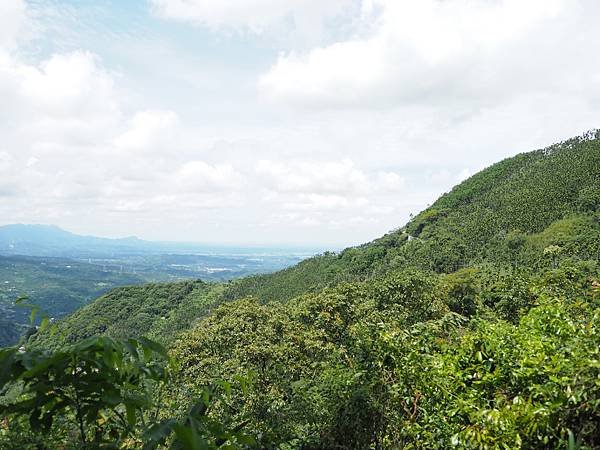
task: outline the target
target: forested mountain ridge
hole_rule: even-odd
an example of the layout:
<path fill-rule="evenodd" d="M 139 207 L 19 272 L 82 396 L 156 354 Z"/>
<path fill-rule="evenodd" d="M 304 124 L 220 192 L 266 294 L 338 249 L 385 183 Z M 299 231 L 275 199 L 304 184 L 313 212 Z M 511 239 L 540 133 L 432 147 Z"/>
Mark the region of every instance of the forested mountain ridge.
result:
<path fill-rule="evenodd" d="M 214 305 L 225 287 L 221 284 L 204 282 L 197 280 L 172 283 L 150 283 L 140 286 L 128 286 L 114 289 L 66 318 L 59 325 L 58 334 L 47 338 L 46 343 L 51 342 L 58 344 L 64 341 L 73 343 L 90 336 L 105 335 L 117 338 L 124 338 L 144 335 L 163 342 L 169 342 L 175 338 L 178 332 L 184 331 L 190 327 L 195 320 L 208 314 L 210 307 Z"/>
<path fill-rule="evenodd" d="M 580 241 L 593 239 L 597 236 L 598 222 L 591 218 L 600 207 L 600 131 L 595 131 L 543 149 L 509 158 L 485 169 L 461 183 L 401 228 L 369 243 L 344 250 L 338 254 L 330 253 L 306 260 L 292 267 L 270 275 L 248 277 L 235 282 L 225 295 L 229 299 L 250 295 L 266 300 L 291 298 L 301 293 L 344 281 L 361 280 L 399 268 L 411 267 L 440 273 L 451 272 L 461 267 L 487 262 L 512 265 L 516 264 L 533 265 L 546 263 L 543 249 L 555 241 L 562 245 L 562 257 L 578 255 L 581 251 L 584 258 L 597 258 L 600 251 L 600 243 L 588 242 L 579 246 Z"/>
<path fill-rule="evenodd" d="M 219 284 L 194 282 L 126 288 L 113 291 L 58 324 L 53 333 L 41 332 L 25 345 L 29 348 L 55 347 L 101 333 L 114 338 L 147 335 L 167 345 L 177 367 L 166 392 L 153 393 L 168 417 L 183 415 L 192 398 L 206 398 L 206 387 L 226 381 L 226 397 L 210 405 L 203 420 L 215 421 L 226 430 L 243 430 L 253 438 L 246 441 L 229 432 L 225 440 L 211 438 L 213 428 L 196 428 L 208 448 L 353 449 L 414 448 L 600 448 L 600 148 L 600 133 L 594 132 L 550 147 L 504 160 L 464 181 L 404 226 L 368 244 L 311 258 L 283 271 Z M 150 435 L 139 432 L 137 442 L 123 440 L 135 449 Z M 60 440 L 60 427 L 51 435 Z"/>
<path fill-rule="evenodd" d="M 598 219 L 600 204 L 600 130 L 543 149 L 506 159 L 485 169 L 459 184 L 404 226 L 367 244 L 346 249 L 339 253 L 328 252 L 305 260 L 292 267 L 271 274 L 251 276 L 229 282 L 218 288 L 219 294 L 211 297 L 215 304 L 251 296 L 262 302 L 286 301 L 308 292 L 317 292 L 326 287 L 332 287 L 342 282 L 362 281 L 398 270 L 411 268 L 439 273 L 450 273 L 460 268 L 492 264 L 504 267 L 549 267 L 552 257 L 545 249 L 553 245 L 558 246 L 556 258 L 575 258 L 598 260 L 600 253 L 600 225 Z M 131 287 L 112 293 L 69 318 L 61 325 L 72 341 L 96 334 L 97 330 L 88 328 L 89 324 L 106 320 L 105 329 L 117 329 L 121 320 L 118 304 L 146 291 L 147 287 Z M 165 310 L 145 320 L 162 320 Z M 167 285 L 161 289 L 178 291 L 178 284 Z M 147 301 L 152 301 L 152 296 L 146 296 Z"/>

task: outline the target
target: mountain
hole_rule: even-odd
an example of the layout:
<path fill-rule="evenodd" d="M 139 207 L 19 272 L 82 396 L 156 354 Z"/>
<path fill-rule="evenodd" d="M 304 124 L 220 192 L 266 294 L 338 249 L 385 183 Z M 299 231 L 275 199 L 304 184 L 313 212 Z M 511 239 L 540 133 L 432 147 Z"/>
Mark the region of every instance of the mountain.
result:
<path fill-rule="evenodd" d="M 114 289 L 90 304 L 76 311 L 61 323 L 60 331 L 69 329 L 66 338 L 69 342 L 75 342 L 85 337 L 104 334 L 117 338 L 125 338 L 133 336 L 147 336 L 165 342 L 172 340 L 177 333 L 187 330 L 197 318 L 207 314 L 223 290 L 223 285 L 203 282 L 198 279 L 167 284 L 151 283 L 140 286 L 127 286 Z M 119 318 L 111 322 L 106 322 L 107 317 Z"/>
<path fill-rule="evenodd" d="M 560 246 L 560 259 L 598 260 L 600 253 L 600 223 L 597 216 L 600 205 L 600 132 L 593 132 L 549 147 L 509 158 L 485 169 L 461 183 L 399 229 L 369 243 L 346 249 L 338 253 L 328 252 L 305 260 L 292 267 L 270 274 L 250 276 L 226 283 L 214 302 L 218 303 L 249 297 L 257 298 L 260 302 L 287 301 L 307 293 L 314 293 L 341 283 L 362 281 L 410 268 L 438 273 L 452 273 L 459 269 L 489 264 L 505 267 L 539 268 L 548 266 L 550 260 L 543 250 L 552 245 Z M 114 327 L 122 319 L 102 312 L 105 302 L 127 302 L 127 296 L 105 296 L 61 324 L 71 332 L 71 323 L 90 323 L 87 314 L 102 318 Z M 73 333 L 72 340 L 94 334 L 94 330 Z"/>
<path fill-rule="evenodd" d="M 116 253 L 137 254 L 155 249 L 152 244 L 133 237 L 120 239 L 109 239 L 90 236 L 82 236 L 71 233 L 52 225 L 39 225 L 12 224 L 0 226 L 0 254 L 9 255 L 64 257 L 87 257 L 101 255 L 112 255 Z"/>
<path fill-rule="evenodd" d="M 96 335 L 120 338 L 147 335 L 167 345 L 177 368 L 167 393 L 158 396 L 175 416 L 196 396 L 211 398 L 224 386 L 224 398 L 210 404 L 210 417 L 223 427 L 244 428 L 262 448 L 315 449 L 422 448 L 600 448 L 600 160 L 600 132 L 593 132 L 543 149 L 510 158 L 493 165 L 461 183 L 404 226 L 372 242 L 335 253 L 330 251 L 273 274 L 252 276 L 223 283 L 188 282 L 115 289 L 58 323 L 54 330 L 38 333 L 26 344 L 32 348 L 56 348 Z"/>
<path fill-rule="evenodd" d="M 315 253 L 317 249 L 304 247 L 279 249 L 260 247 L 243 247 L 206 245 L 197 243 L 179 242 L 146 241 L 136 237 L 116 238 L 106 238 L 78 235 L 64 230 L 54 225 L 26 224 L 10 224 L 0 226 L 0 255 L 14 255 L 77 258 L 98 258 L 171 254 L 176 255 L 192 255 L 265 256 L 288 256 L 292 255 L 304 257 Z"/>
<path fill-rule="evenodd" d="M 447 193 L 401 228 L 369 243 L 343 250 L 339 253 L 329 252 L 305 260 L 294 266 L 271 274 L 251 276 L 229 283 L 222 294 L 224 301 L 253 296 L 264 302 L 289 300 L 307 292 L 317 292 L 323 288 L 344 282 L 364 280 L 403 268 L 412 268 L 450 274 L 460 268 L 486 263 L 501 265 L 535 267 L 548 263 L 543 249 L 554 244 L 561 245 L 561 258 L 597 259 L 600 254 L 599 224 L 597 212 L 600 207 L 600 131 L 560 143 L 544 149 L 518 155 L 495 164 L 469 178 Z"/>
<path fill-rule="evenodd" d="M 253 295 L 265 300 L 286 300 L 308 291 L 313 291 L 345 281 L 362 280 L 402 268 L 414 268 L 442 273 L 452 272 L 460 268 L 485 263 L 514 266 L 518 265 L 535 267 L 548 263 L 542 250 L 553 243 L 561 246 L 561 258 L 576 257 L 587 259 L 597 259 L 600 251 L 597 212 L 600 207 L 600 170 L 599 131 L 536 151 L 518 155 L 495 164 L 469 178 L 441 197 L 433 204 L 397 230 L 362 246 L 346 249 L 338 254 L 330 253 L 306 260 L 295 266 L 274 274 L 238 280 L 225 295 L 230 299 Z"/>

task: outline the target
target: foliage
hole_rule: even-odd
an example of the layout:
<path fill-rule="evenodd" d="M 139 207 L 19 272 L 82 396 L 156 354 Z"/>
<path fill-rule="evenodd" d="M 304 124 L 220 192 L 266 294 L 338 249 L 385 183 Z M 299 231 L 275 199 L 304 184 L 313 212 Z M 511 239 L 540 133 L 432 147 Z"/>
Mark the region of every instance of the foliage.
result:
<path fill-rule="evenodd" d="M 0 415 L 27 416 L 32 431 L 49 433 L 57 416 L 70 419 L 77 432 L 80 445 L 84 447 L 98 447 L 105 443 L 126 442 L 134 437 L 139 414 L 153 405 L 148 389 L 150 383 L 166 383 L 169 369 L 157 357 L 167 358 L 166 350 L 156 343 L 143 339 L 137 340 L 117 341 L 107 337 L 97 337 L 83 341 L 68 349 L 50 353 L 38 350 L 22 351 L 16 348 L 8 348 L 0 351 L 0 365 L 2 369 L 0 383 L 5 393 L 8 388 L 18 389 L 19 394 L 14 401 L 0 407 Z"/>
<path fill-rule="evenodd" d="M 50 352 L 9 348 L 0 351 L 0 399 L 0 416 L 5 416 L 0 437 L 1 448 L 54 448 L 136 448 L 153 449 L 167 445 L 172 448 L 199 449 L 246 448 L 255 446 L 255 439 L 241 431 L 245 423 L 232 427 L 209 414 L 210 407 L 223 396 L 215 387 L 202 388 L 198 399 L 181 418 L 162 418 L 170 412 L 165 406 L 165 390 L 170 387 L 172 367 L 166 351 L 160 344 L 144 338 L 123 340 L 117 340 L 107 337 L 97 337 L 85 340 L 64 350 Z M 230 383 L 222 382 L 218 385 L 230 395 L 232 387 Z"/>
<path fill-rule="evenodd" d="M 225 304 L 178 341 L 172 354 L 182 362 L 181 383 L 191 389 L 200 380 L 233 376 L 239 370 L 255 370 L 258 382 L 248 393 L 249 403 L 240 409 L 260 435 L 294 448 L 423 448 L 461 446 L 468 448 L 556 448 L 567 445 L 570 435 L 580 444 L 592 448 L 599 444 L 600 392 L 596 381 L 600 373 L 600 298 L 589 290 L 593 285 L 583 272 L 574 277 L 556 273 L 548 275 L 562 280 L 558 289 L 539 290 L 539 279 L 508 275 L 496 281 L 513 286 L 512 291 L 530 300 L 519 308 L 486 313 L 476 279 L 488 276 L 469 271 L 436 281 L 422 274 L 406 272 L 366 283 L 345 285 L 314 295 L 307 295 L 286 304 L 261 304 L 251 299 Z M 451 308 L 476 304 L 476 310 L 467 309 L 464 315 L 444 309 L 443 302 Z M 579 291 L 576 297 L 562 297 L 561 292 Z M 587 287 L 577 290 L 582 279 L 586 279 Z M 503 299 L 487 300 L 491 304 L 502 304 Z M 500 320 L 506 315 L 512 322 Z"/>
<path fill-rule="evenodd" d="M 34 337 L 34 343 L 41 342 L 47 347 L 61 346 L 64 342 L 71 343 L 100 334 L 117 338 L 148 336 L 165 342 L 179 330 L 187 329 L 196 318 L 206 314 L 213 301 L 217 301 L 214 291 L 218 292 L 222 290 L 219 286 L 208 284 L 201 281 L 184 281 L 179 283 L 161 284 L 152 283 L 141 286 L 117 288 L 76 312 L 60 323 L 59 332 L 52 335 L 45 333 Z"/>

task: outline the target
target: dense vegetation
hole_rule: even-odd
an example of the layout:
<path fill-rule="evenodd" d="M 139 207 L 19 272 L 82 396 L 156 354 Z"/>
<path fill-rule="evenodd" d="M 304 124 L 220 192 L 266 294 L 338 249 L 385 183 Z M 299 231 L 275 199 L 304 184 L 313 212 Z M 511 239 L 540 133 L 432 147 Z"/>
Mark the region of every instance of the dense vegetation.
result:
<path fill-rule="evenodd" d="M 45 346 L 52 344 L 59 346 L 63 341 L 76 342 L 86 338 L 101 335 L 120 338 L 147 336 L 165 343 L 175 338 L 178 333 L 190 328 L 195 320 L 207 314 L 223 290 L 223 286 L 219 284 L 210 284 L 198 280 L 164 284 L 152 283 L 141 286 L 132 286 L 117 288 L 77 311 L 60 323 L 57 333 L 52 336 L 44 336 Z M 109 317 L 116 320 L 107 321 Z"/>
<path fill-rule="evenodd" d="M 307 260 L 291 268 L 268 276 L 248 277 L 236 283 L 227 298 L 232 299 L 250 295 L 267 300 L 286 300 L 308 291 L 313 291 L 345 281 L 358 281 L 399 269 L 411 267 L 438 273 L 452 272 L 460 268 L 486 263 L 502 266 L 545 267 L 548 261 L 543 249 L 551 245 L 559 246 L 560 258 L 599 259 L 600 243 L 597 238 L 599 226 L 595 214 L 600 207 L 600 132 L 594 132 L 548 148 L 510 158 L 485 169 L 454 188 L 403 227 L 363 246 L 347 249 L 338 254 L 326 253 L 320 257 Z"/>
<path fill-rule="evenodd" d="M 51 329 L 42 330 L 30 339 L 23 354 L 9 348 L 0 355 L 0 365 L 13 375 L 6 383 L 0 413 L 7 416 L 0 438 L 0 446 L 40 442 L 39 428 L 49 449 L 77 440 L 93 448 L 112 442 L 121 447 L 330 449 L 437 448 L 600 448 L 600 133 L 591 134 L 500 162 L 460 184 L 403 227 L 371 243 L 312 258 L 284 271 L 220 284 L 191 282 L 116 289 Z M 60 386 L 62 375 L 48 379 L 34 366 L 67 358 L 77 367 L 90 363 L 89 348 L 108 365 L 97 369 L 112 382 L 114 410 L 129 413 L 130 421 L 100 414 L 107 405 L 100 400 L 78 428 L 78 409 L 69 403 L 54 411 L 32 386 Z M 168 377 L 153 376 L 152 347 L 165 357 L 159 346 L 141 336 L 161 342 L 169 348 Z M 110 368 L 124 359 L 149 376 L 149 380 L 133 377 L 126 387 Z M 141 363 L 134 349 L 120 350 L 132 335 L 151 348 Z M 144 401 L 128 407 L 123 393 L 144 387 Z M 44 428 L 37 423 L 49 415 L 57 418 Z"/>

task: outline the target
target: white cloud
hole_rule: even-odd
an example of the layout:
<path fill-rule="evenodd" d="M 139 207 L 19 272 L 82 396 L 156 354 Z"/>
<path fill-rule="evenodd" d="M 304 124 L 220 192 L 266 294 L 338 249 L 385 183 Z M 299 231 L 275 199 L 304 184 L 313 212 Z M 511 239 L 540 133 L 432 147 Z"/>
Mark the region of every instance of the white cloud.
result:
<path fill-rule="evenodd" d="M 138 213 L 147 210 L 147 206 L 145 201 L 141 200 L 117 200 L 112 207 L 112 211 L 123 213 Z"/>
<path fill-rule="evenodd" d="M 171 153 L 178 150 L 179 140 L 179 121 L 176 113 L 172 111 L 156 110 L 149 110 L 136 113 L 131 121 L 127 130 L 115 139 L 115 143 L 116 147 L 125 151 L 144 153 L 156 152 L 160 152 L 164 155 Z"/>
<path fill-rule="evenodd" d="M 388 171 L 379 171 L 375 173 L 367 173 L 357 167 L 351 159 L 344 159 L 340 161 L 297 161 L 281 162 L 269 160 L 261 160 L 255 165 L 255 170 L 259 177 L 259 183 L 278 194 L 299 194 L 312 204 L 330 207 L 337 205 L 343 206 L 355 203 L 342 201 L 341 199 L 354 199 L 369 195 L 376 195 L 389 192 L 397 192 L 405 187 L 405 178 L 396 173 Z"/>
<path fill-rule="evenodd" d="M 19 65 L 15 75 L 19 77 L 21 93 L 26 101 L 39 113 L 54 119 L 65 117 L 73 117 L 83 120 L 92 120 L 100 116 L 112 115 L 118 113 L 118 109 L 114 95 L 112 78 L 106 71 L 100 68 L 97 56 L 87 51 L 76 51 L 66 54 L 55 54 L 49 60 L 45 61 L 38 67 L 23 64 Z"/>
<path fill-rule="evenodd" d="M 377 175 L 376 185 L 381 189 L 394 192 L 394 191 L 398 191 L 404 188 L 406 182 L 405 178 L 393 172 L 379 171 Z"/>
<path fill-rule="evenodd" d="M 86 2 L 0 0 L 0 215 L 5 221 L 52 222 L 80 232 L 110 235 L 138 234 L 145 238 L 255 242 L 332 242 L 348 244 L 369 240 L 396 227 L 463 178 L 500 159 L 558 141 L 600 125 L 600 58 L 600 4 L 595 0 L 227 0 L 155 0 L 149 3 L 158 16 L 200 25 L 180 33 L 173 24 L 156 29 L 156 20 L 128 7 L 104 9 Z"/>
<path fill-rule="evenodd" d="M 32 156 L 28 158 L 26 163 L 26 167 L 31 167 L 35 165 L 40 161 L 37 157 L 33 156 Z"/>
<path fill-rule="evenodd" d="M 327 17 L 335 16 L 341 12 L 343 8 L 351 5 L 353 0 L 239 0 L 222 0 L 216 1 L 194 0 L 151 0 L 154 12 L 162 17 L 191 22 L 214 28 L 247 29 L 256 33 L 261 33 L 266 29 L 280 24 L 291 19 L 295 27 L 316 26 Z"/>
<path fill-rule="evenodd" d="M 9 153 L 5 152 L 0 152 L 0 173 L 4 174 L 4 172 L 8 172 L 12 165 L 13 158 Z"/>
<path fill-rule="evenodd" d="M 75 50 L 52 54 L 40 61 L 28 61 L 17 51 L 11 52 L 6 41 L 1 41 L 0 47 L 0 133 L 3 137 L 0 152 L 0 196 L 11 200 L 0 203 L 0 216 L 14 221 L 70 223 L 75 225 L 115 220 L 109 227 L 125 226 L 134 217 L 142 223 L 155 220 L 156 211 L 169 211 L 169 216 L 176 220 L 192 210 L 228 208 L 237 201 L 230 193 L 241 184 L 241 175 L 228 164 L 190 161 L 191 150 L 181 150 L 182 125 L 176 112 L 166 109 L 141 109 L 124 112 L 129 99 L 116 90 L 117 75 L 108 70 L 99 56 L 87 50 Z"/>
<path fill-rule="evenodd" d="M 260 78 L 259 86 L 264 93 L 275 100 L 302 106 L 319 107 L 385 107 L 418 104 L 480 108 L 523 92 L 550 91 L 557 89 L 582 91 L 581 79 L 590 80 L 597 71 L 588 69 L 597 63 L 581 56 L 600 53 L 600 32 L 597 26 L 600 4 L 591 0 L 504 0 L 482 1 L 458 0 L 370 0 L 376 7 L 370 18 L 372 32 L 299 54 L 292 51 L 281 55 L 275 64 Z"/>
<path fill-rule="evenodd" d="M 15 46 L 18 34 L 26 20 L 26 6 L 24 0 L 2 0 L 0 3 L 0 53 L 3 47 L 5 49 L 10 49 Z"/>
<path fill-rule="evenodd" d="M 323 193 L 327 194 L 334 193 L 349 195 L 364 192 L 369 188 L 369 181 L 363 172 L 356 168 L 351 160 L 345 159 L 338 162 L 278 162 L 267 160 L 259 161 L 256 165 L 256 171 L 266 185 L 280 192 Z"/>
<path fill-rule="evenodd" d="M 0 108 L 0 120 L 7 128 L 4 138 L 7 144 L 13 135 L 18 141 L 20 152 L 30 151 L 67 153 L 72 152 L 79 152 L 82 147 L 88 148 L 103 142 L 119 121 L 121 114 L 114 87 L 113 78 L 101 65 L 98 57 L 86 51 L 75 51 L 63 54 L 55 54 L 38 64 L 25 62 L 16 55 L 0 54 L 0 99 L 4 105 L 10 105 L 10 108 Z"/>
<path fill-rule="evenodd" d="M 263 199 L 265 207 L 272 211 L 269 220 L 273 222 L 283 222 L 289 227 L 298 226 L 302 227 L 320 225 L 323 230 L 339 230 L 342 223 L 352 227 L 372 227 L 384 216 L 388 216 L 394 213 L 395 209 L 392 205 L 396 195 L 405 189 L 405 179 L 397 173 L 389 171 L 365 171 L 357 167 L 354 162 L 348 159 L 337 161 L 301 161 L 283 162 L 264 159 L 255 165 L 257 187 L 268 190 Z M 368 220 L 357 220 L 364 213 L 372 215 Z"/>
<path fill-rule="evenodd" d="M 322 194 L 313 193 L 309 194 L 299 194 L 292 199 L 283 203 L 283 210 L 300 211 L 338 211 L 349 209 L 354 209 L 358 207 L 362 207 L 368 204 L 367 198 L 362 196 L 358 197 L 351 197 L 343 195 Z"/>
<path fill-rule="evenodd" d="M 474 174 L 472 172 L 470 169 L 466 168 L 460 172 L 456 178 L 456 182 L 459 183 L 465 180 Z"/>
<path fill-rule="evenodd" d="M 190 161 L 183 166 L 176 174 L 176 183 L 182 190 L 187 191 L 207 192 L 223 190 L 233 190 L 239 188 L 242 183 L 242 175 L 238 172 L 229 164 L 223 164 L 211 165 L 201 161 Z"/>

